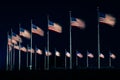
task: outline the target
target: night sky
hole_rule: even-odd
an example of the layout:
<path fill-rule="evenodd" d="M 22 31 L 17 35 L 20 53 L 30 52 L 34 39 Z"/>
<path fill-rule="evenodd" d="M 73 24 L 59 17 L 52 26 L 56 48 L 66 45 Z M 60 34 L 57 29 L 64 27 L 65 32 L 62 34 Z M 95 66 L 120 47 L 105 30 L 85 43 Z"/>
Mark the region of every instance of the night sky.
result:
<path fill-rule="evenodd" d="M 44 3 L 46 2 L 37 2 L 21 3 L 13 4 L 15 3 L 7 4 L 10 2 L 3 4 L 0 5 L 0 39 L 0 70 L 5 69 L 6 54 L 7 36 L 7 32 L 9 32 L 9 34 L 12 27 L 13 32 L 19 34 L 19 24 L 21 24 L 21 27 L 26 29 L 30 31 L 30 22 L 32 18 L 33 22 L 33 23 L 37 25 L 44 30 L 45 34 L 45 36 L 43 37 L 33 34 L 33 49 L 36 46 L 44 51 L 47 45 L 46 41 L 47 29 L 47 16 L 48 14 L 51 21 L 59 23 L 62 26 L 63 30 L 62 34 L 57 33 L 52 31 L 50 31 L 50 50 L 53 54 L 55 48 L 59 51 L 61 52 L 62 56 L 61 60 L 64 62 L 64 58 L 65 50 L 69 51 L 69 23 L 70 25 L 69 18 L 69 11 L 72 11 L 72 16 L 84 20 L 86 24 L 86 28 L 82 30 L 78 28 L 74 27 L 72 27 L 72 42 L 73 58 L 75 58 L 75 54 L 76 50 L 80 51 L 84 56 L 84 57 L 85 58 L 81 59 L 80 66 L 85 67 L 86 65 L 85 60 L 86 62 L 86 52 L 87 50 L 95 55 L 94 59 L 90 59 L 90 66 L 93 67 L 97 67 L 97 26 L 98 22 L 97 15 L 97 6 L 99 6 L 100 13 L 101 12 L 108 13 L 113 15 L 116 19 L 116 23 L 114 27 L 112 27 L 106 24 L 100 24 L 100 42 L 101 52 L 105 55 L 105 59 L 101 60 L 101 66 L 108 67 L 108 62 L 109 50 L 115 54 L 116 54 L 117 58 L 116 59 L 112 61 L 112 65 L 116 68 L 120 67 L 120 40 L 119 36 L 120 32 L 120 17 L 119 4 L 117 4 L 117 2 L 101 0 L 100 1 L 95 0 L 91 1 L 72 2 L 61 2 L 57 1 L 53 3 L 49 1 L 50 2 Z M 30 47 L 30 40 L 27 39 L 22 37 L 23 41 L 22 45 L 26 46 L 29 45 Z M 57 65 L 63 67 L 64 63 L 61 62 Z M 51 65 L 53 65 L 53 64 L 52 55 L 51 60 Z M 41 59 L 41 64 L 43 64 L 43 59 Z M 75 63 L 75 59 L 73 59 L 73 64 Z M 16 50 L 16 54 L 18 53 Z M 24 57 L 24 52 L 23 55 Z"/>

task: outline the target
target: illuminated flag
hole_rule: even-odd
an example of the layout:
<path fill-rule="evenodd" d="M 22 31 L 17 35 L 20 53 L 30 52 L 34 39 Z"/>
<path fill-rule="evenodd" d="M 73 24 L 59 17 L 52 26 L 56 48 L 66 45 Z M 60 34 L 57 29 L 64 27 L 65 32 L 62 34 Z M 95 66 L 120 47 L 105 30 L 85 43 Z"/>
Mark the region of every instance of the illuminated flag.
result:
<path fill-rule="evenodd" d="M 85 22 L 82 20 L 77 18 L 71 17 L 71 24 L 70 22 L 71 26 L 79 27 L 77 28 L 84 29 L 85 27 Z"/>
<path fill-rule="evenodd" d="M 89 58 L 94 58 L 94 55 L 93 54 L 88 52 L 87 55 Z"/>
<path fill-rule="evenodd" d="M 36 49 L 36 53 L 40 54 L 41 55 L 42 54 L 42 50 L 41 50 L 37 48 Z"/>
<path fill-rule="evenodd" d="M 101 52 L 99 56 L 101 58 L 105 58 L 103 54 Z"/>
<path fill-rule="evenodd" d="M 44 36 L 44 31 L 40 28 L 37 26 L 33 24 L 32 25 L 32 33 L 39 34 L 37 35 Z"/>
<path fill-rule="evenodd" d="M 17 45 L 14 45 L 14 49 L 20 50 L 18 49 L 21 48 Z"/>
<path fill-rule="evenodd" d="M 34 53 L 35 52 L 34 49 L 33 49 L 29 47 L 28 46 L 28 50 L 27 51 L 31 53 Z"/>
<path fill-rule="evenodd" d="M 48 29 L 59 33 L 62 33 L 62 28 L 59 24 L 51 22 L 50 20 L 48 24 Z"/>
<path fill-rule="evenodd" d="M 51 52 L 46 50 L 45 53 L 46 56 L 51 56 L 53 54 Z"/>
<path fill-rule="evenodd" d="M 60 53 L 61 52 L 57 51 L 55 53 L 56 56 L 60 57 Z"/>
<path fill-rule="evenodd" d="M 8 34 L 8 44 L 9 46 L 13 46 L 11 39 L 11 38 Z"/>
<path fill-rule="evenodd" d="M 27 49 L 23 46 L 21 46 L 20 50 L 24 52 L 27 52 Z"/>
<path fill-rule="evenodd" d="M 99 22 L 107 24 L 113 27 L 115 25 L 116 21 L 115 17 L 112 16 L 108 14 L 100 13 L 99 18 Z"/>
<path fill-rule="evenodd" d="M 13 39 L 11 40 L 10 34 L 9 36 L 8 34 L 8 45 L 12 45 L 12 43 L 15 44 L 17 44 L 17 41 Z"/>
<path fill-rule="evenodd" d="M 81 53 L 77 52 L 77 57 L 82 58 L 83 58 L 83 55 Z"/>
<path fill-rule="evenodd" d="M 30 39 L 31 35 L 30 37 L 30 32 L 25 29 L 21 28 L 20 29 L 20 36 L 22 36 L 28 39 Z"/>
<path fill-rule="evenodd" d="M 69 59 L 71 56 L 72 55 L 68 52 L 66 52 L 66 55 Z"/>
<path fill-rule="evenodd" d="M 111 53 L 110 52 L 110 56 L 113 60 L 114 59 L 116 58 L 115 54 Z"/>
<path fill-rule="evenodd" d="M 8 44 L 9 46 L 13 46 L 12 41 L 11 43 L 11 38 L 9 41 L 8 39 Z"/>
<path fill-rule="evenodd" d="M 21 37 L 15 33 L 12 32 L 12 40 L 13 40 L 17 41 L 21 43 L 22 41 Z"/>

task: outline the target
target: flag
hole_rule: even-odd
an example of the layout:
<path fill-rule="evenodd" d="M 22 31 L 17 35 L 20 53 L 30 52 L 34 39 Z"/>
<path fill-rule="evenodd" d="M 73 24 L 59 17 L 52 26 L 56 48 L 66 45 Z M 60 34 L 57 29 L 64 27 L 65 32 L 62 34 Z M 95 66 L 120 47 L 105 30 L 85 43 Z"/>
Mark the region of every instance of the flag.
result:
<path fill-rule="evenodd" d="M 107 24 L 113 27 L 114 26 L 116 22 L 116 18 L 108 14 L 100 13 L 99 18 L 99 22 Z"/>
<path fill-rule="evenodd" d="M 20 50 L 18 49 L 21 48 L 17 45 L 14 45 L 14 49 Z"/>
<path fill-rule="evenodd" d="M 20 50 L 24 52 L 27 52 L 27 49 L 23 46 L 21 46 Z"/>
<path fill-rule="evenodd" d="M 85 22 L 82 20 L 77 18 L 71 17 L 71 21 L 70 25 L 73 26 L 77 27 L 81 29 L 84 29 L 85 27 Z"/>
<path fill-rule="evenodd" d="M 48 25 L 48 29 L 59 33 L 62 33 L 62 27 L 58 24 L 51 21 L 49 21 Z"/>
<path fill-rule="evenodd" d="M 99 56 L 101 58 L 105 58 L 103 54 L 101 52 Z"/>
<path fill-rule="evenodd" d="M 11 39 L 11 38 L 8 34 L 8 44 L 9 46 L 13 46 Z"/>
<path fill-rule="evenodd" d="M 41 36 L 44 36 L 44 31 L 40 28 L 37 26 L 33 24 L 32 25 L 32 33 L 37 34 Z"/>
<path fill-rule="evenodd" d="M 93 54 L 88 52 L 87 55 L 89 58 L 94 58 L 94 55 Z"/>
<path fill-rule="evenodd" d="M 78 52 L 77 55 L 77 57 L 82 58 L 83 58 L 83 55 L 82 54 Z"/>
<path fill-rule="evenodd" d="M 13 44 L 11 43 L 16 44 L 17 44 L 17 41 L 13 39 L 11 41 L 11 38 L 9 34 L 8 36 L 8 44 L 11 45 Z"/>
<path fill-rule="evenodd" d="M 37 48 L 36 49 L 36 53 L 40 54 L 41 55 L 42 54 L 42 50 L 41 50 Z"/>
<path fill-rule="evenodd" d="M 20 36 L 22 36 L 28 39 L 30 39 L 31 36 L 29 31 L 25 30 L 27 29 L 20 28 Z"/>
<path fill-rule="evenodd" d="M 15 33 L 12 32 L 12 40 L 13 40 L 17 41 L 21 43 L 22 41 L 21 37 Z"/>
<path fill-rule="evenodd" d="M 60 57 L 60 53 L 61 52 L 57 51 L 55 53 L 56 56 Z"/>
<path fill-rule="evenodd" d="M 66 55 L 69 59 L 71 56 L 72 55 L 68 52 L 66 52 Z"/>
<path fill-rule="evenodd" d="M 115 54 L 111 53 L 110 52 L 110 56 L 113 60 L 114 59 L 116 58 Z"/>
<path fill-rule="evenodd" d="M 33 49 L 29 47 L 28 46 L 28 50 L 27 51 L 31 53 L 34 53 L 35 52 L 34 49 Z"/>
<path fill-rule="evenodd" d="M 45 53 L 46 56 L 51 56 L 53 54 L 51 52 L 46 50 Z"/>

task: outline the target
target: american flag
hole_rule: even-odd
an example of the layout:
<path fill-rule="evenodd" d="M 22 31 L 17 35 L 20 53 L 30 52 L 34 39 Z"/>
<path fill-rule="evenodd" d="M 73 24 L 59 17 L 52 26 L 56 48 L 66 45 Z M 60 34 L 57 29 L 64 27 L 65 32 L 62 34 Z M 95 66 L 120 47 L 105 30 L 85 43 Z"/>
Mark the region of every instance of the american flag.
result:
<path fill-rule="evenodd" d="M 94 55 L 92 53 L 88 52 L 87 55 L 89 58 L 94 58 Z"/>
<path fill-rule="evenodd" d="M 32 25 L 32 33 L 39 34 L 37 35 L 44 36 L 44 31 L 40 28 L 37 26 L 33 24 Z"/>
<path fill-rule="evenodd" d="M 70 22 L 71 26 L 79 27 L 77 28 L 84 29 L 85 27 L 85 22 L 82 20 L 77 18 L 71 17 L 71 24 Z"/>
<path fill-rule="evenodd" d="M 101 52 L 99 56 L 101 58 L 105 58 L 105 57 Z"/>
<path fill-rule="evenodd" d="M 20 36 L 15 33 L 12 32 L 12 40 L 19 41 L 17 42 L 22 42 L 22 40 Z"/>
<path fill-rule="evenodd" d="M 48 25 L 48 29 L 59 33 L 62 33 L 62 27 L 58 24 L 51 21 L 49 21 Z"/>
<path fill-rule="evenodd" d="M 99 22 L 107 24 L 113 27 L 114 26 L 116 22 L 116 18 L 112 16 L 109 14 L 102 13 L 100 12 L 99 18 Z"/>
<path fill-rule="evenodd" d="M 34 53 L 35 52 L 34 49 L 33 49 L 29 47 L 28 47 L 27 51 L 31 53 Z"/>
<path fill-rule="evenodd" d="M 69 59 L 71 56 L 71 54 L 70 53 L 66 51 L 66 55 Z"/>
<path fill-rule="evenodd" d="M 42 54 L 42 50 L 37 48 L 36 49 L 36 53 L 41 55 Z"/>
<path fill-rule="evenodd" d="M 24 52 L 27 52 L 27 49 L 23 46 L 21 46 L 20 50 Z"/>
<path fill-rule="evenodd" d="M 83 55 L 81 53 L 77 52 L 77 57 L 82 58 L 83 58 Z"/>
<path fill-rule="evenodd" d="M 45 55 L 47 56 L 51 56 L 53 54 L 49 51 L 45 50 Z"/>
<path fill-rule="evenodd" d="M 30 32 L 25 29 L 21 28 L 20 29 L 20 36 L 22 36 L 28 39 L 32 38 L 31 37 Z"/>
<path fill-rule="evenodd" d="M 21 48 L 17 45 L 14 45 L 14 49 L 20 50 L 19 49 Z"/>
<path fill-rule="evenodd" d="M 60 57 L 60 53 L 61 52 L 57 51 L 55 53 L 56 56 Z"/>
<path fill-rule="evenodd" d="M 110 52 L 110 56 L 113 60 L 114 59 L 116 58 L 115 54 L 111 53 Z"/>

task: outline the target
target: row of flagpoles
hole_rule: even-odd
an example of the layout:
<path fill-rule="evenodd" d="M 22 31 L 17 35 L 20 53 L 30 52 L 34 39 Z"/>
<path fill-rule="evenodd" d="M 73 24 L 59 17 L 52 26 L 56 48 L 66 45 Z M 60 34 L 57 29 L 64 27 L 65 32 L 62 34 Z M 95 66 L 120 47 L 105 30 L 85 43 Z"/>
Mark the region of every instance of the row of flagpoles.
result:
<path fill-rule="evenodd" d="M 38 53 L 40 56 L 43 55 L 44 55 L 45 59 L 44 57 L 44 67 L 45 71 L 47 67 L 46 66 L 46 62 L 45 64 L 46 60 L 46 57 L 50 56 L 48 57 L 52 56 L 50 57 L 54 56 L 54 66 L 56 69 L 56 64 L 57 64 L 56 60 L 59 56 L 59 58 L 63 55 L 66 57 L 64 58 L 65 60 L 64 64 L 65 62 L 64 66 L 65 64 L 65 70 L 67 67 L 67 58 L 70 59 L 72 55 L 70 54 L 71 53 L 65 50 L 65 53 L 64 54 L 55 49 L 54 53 L 48 52 L 45 48 L 45 51 L 39 50 L 41 49 L 35 48 L 37 49 L 32 49 L 32 53 L 34 53 L 35 59 L 34 58 L 35 64 L 35 68 L 36 70 L 37 62 L 37 57 L 36 59 Z M 76 60 L 76 68 L 79 64 L 79 59 L 87 58 L 86 59 L 86 67 L 89 67 L 89 59 L 93 59 L 95 57 L 93 53 L 87 51 L 87 56 L 84 56 L 86 55 L 78 51 L 77 50 L 75 54 L 76 56 L 75 60 L 76 58 L 75 62 Z M 23 49 L 23 46 L 20 50 L 22 51 L 26 51 L 24 52 L 27 53 L 27 57 L 26 55 L 27 61 L 26 62 L 27 66 L 26 67 L 28 67 L 28 66 L 31 67 L 28 65 L 28 56 L 31 50 L 30 49 L 29 47 L 28 49 L 24 47 Z M 116 59 L 116 56 L 113 52 L 112 54 L 109 50 L 109 67 L 113 66 L 111 64 L 111 62 L 112 64 L 111 59 Z M 11 65 L 13 69 L 15 64 L 14 60 L 15 62 L 15 58 L 14 56 L 12 60 L 10 60 L 12 64 L 13 63 L 12 65 L 11 63 Z M 101 53 L 100 52 L 99 58 L 104 59 L 105 57 L 105 55 Z M 14 49 L 19 50 L 19 46 L 18 47 L 17 49 L 15 46 L 13 50 L 14 52 Z M 44 53 L 46 54 L 43 54 Z"/>
<path fill-rule="evenodd" d="M 36 50 L 36 53 L 41 54 L 42 54 L 42 51 L 36 47 L 35 51 L 32 47 L 32 37 L 33 35 L 31 34 L 36 34 L 40 36 L 44 36 L 44 32 L 41 28 L 34 24 L 33 23 L 31 19 L 31 30 L 30 32 L 27 30 L 21 27 L 21 25 L 19 25 L 19 35 L 15 33 L 11 30 L 11 35 L 9 35 L 9 32 L 7 37 L 8 37 L 7 51 L 7 55 L 6 62 L 7 60 L 7 64 L 6 66 L 8 71 L 8 66 L 10 63 L 10 59 L 12 59 L 12 55 L 15 55 L 15 51 L 11 49 L 15 49 L 19 50 L 19 71 L 21 67 L 20 65 L 21 63 L 21 51 L 26 52 L 30 52 L 30 70 L 32 70 L 32 58 L 33 52 L 34 54 Z M 100 59 L 99 55 L 101 55 L 100 52 L 100 38 L 99 23 L 104 23 L 109 25 L 113 27 L 114 27 L 116 21 L 115 17 L 111 16 L 111 15 L 99 12 L 99 8 L 97 8 L 98 16 L 98 68 L 100 68 Z M 72 69 L 72 64 L 73 66 L 72 61 L 72 33 L 71 31 L 73 26 L 76 27 L 80 28 L 81 29 L 85 29 L 86 25 L 84 21 L 78 18 L 76 18 L 72 17 L 71 12 L 70 10 L 69 14 L 70 18 L 69 33 L 70 31 L 69 37 L 70 35 L 69 39 L 70 41 L 69 45 L 70 43 L 69 49 L 70 51 L 69 52 L 71 56 L 70 57 L 70 69 Z M 50 30 L 54 31 L 58 33 L 62 33 L 62 26 L 57 23 L 55 23 L 51 21 L 50 20 L 48 16 L 47 18 L 48 22 L 47 25 L 48 23 L 47 38 L 47 48 L 46 48 L 48 56 L 45 56 L 45 60 L 47 60 L 47 68 L 45 69 L 49 70 L 49 57 L 50 53 L 49 48 L 49 30 Z M 26 48 L 20 44 L 23 42 L 21 37 L 23 37 L 29 39 L 30 39 L 30 47 L 26 46 L 28 47 Z"/>

